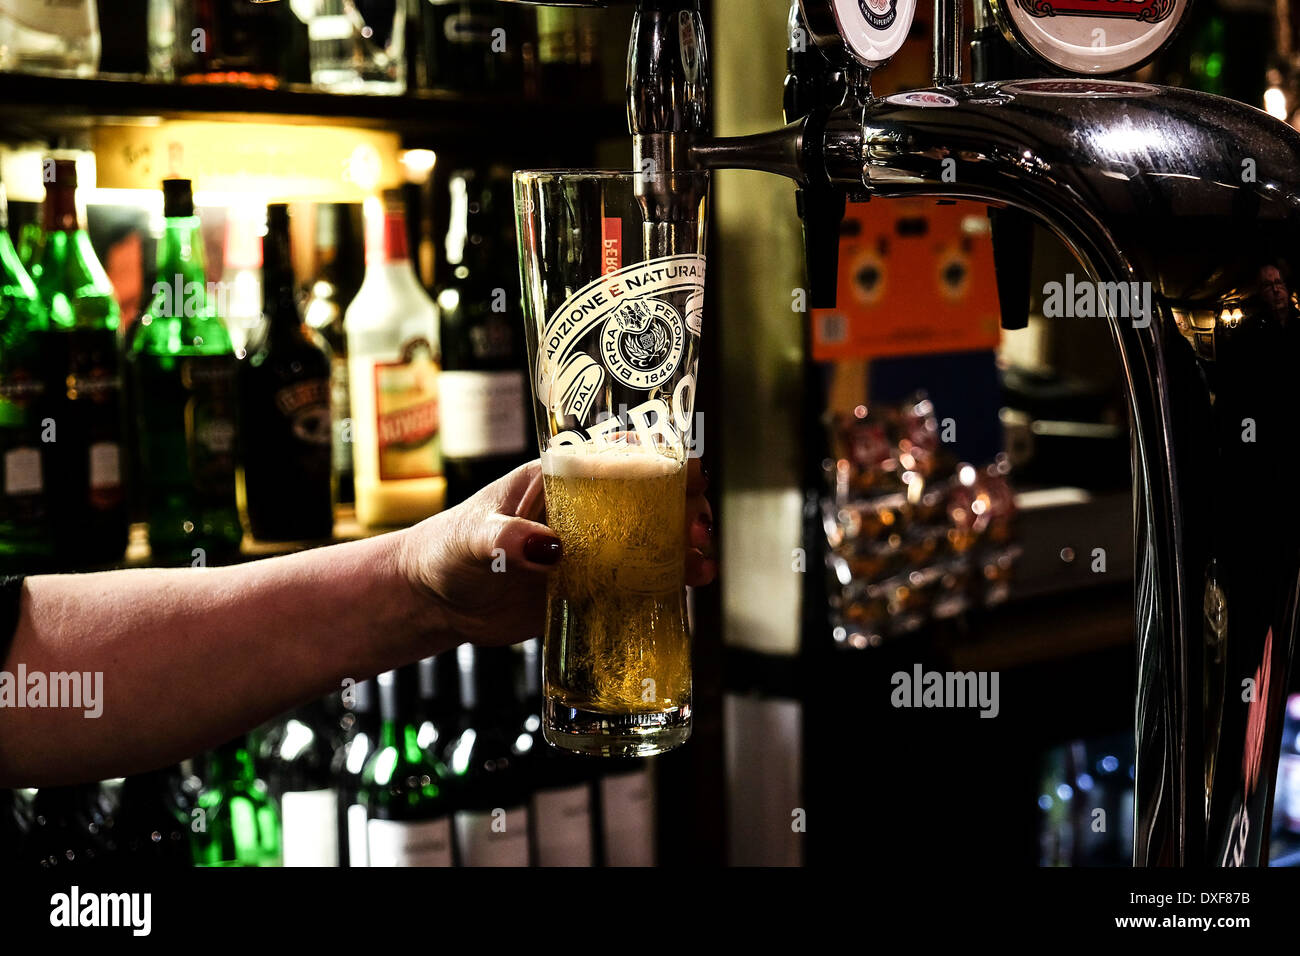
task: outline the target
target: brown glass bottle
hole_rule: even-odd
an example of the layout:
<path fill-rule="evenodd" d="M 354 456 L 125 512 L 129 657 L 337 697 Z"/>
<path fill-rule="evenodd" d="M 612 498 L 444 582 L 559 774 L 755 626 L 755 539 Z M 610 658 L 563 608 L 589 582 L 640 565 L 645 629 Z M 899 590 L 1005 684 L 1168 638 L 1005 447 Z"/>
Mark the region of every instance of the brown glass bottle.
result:
<path fill-rule="evenodd" d="M 304 321 L 298 305 L 290 256 L 288 207 L 276 204 L 268 207 L 268 229 L 263 248 L 263 284 L 266 333 L 258 348 L 241 363 L 240 376 L 243 499 L 250 533 L 255 539 L 277 541 L 330 538 L 333 526 L 331 463 L 330 363 L 327 346 Z"/>

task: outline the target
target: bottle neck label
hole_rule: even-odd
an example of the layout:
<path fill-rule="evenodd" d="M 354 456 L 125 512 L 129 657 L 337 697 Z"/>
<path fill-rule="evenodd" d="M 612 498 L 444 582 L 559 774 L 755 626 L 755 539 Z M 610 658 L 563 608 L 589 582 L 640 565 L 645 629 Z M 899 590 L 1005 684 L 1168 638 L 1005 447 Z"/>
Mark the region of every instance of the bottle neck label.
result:
<path fill-rule="evenodd" d="M 409 255 L 405 216 L 399 213 L 386 213 L 381 220 L 374 220 L 368 227 L 366 259 L 368 265 L 409 262 Z"/>

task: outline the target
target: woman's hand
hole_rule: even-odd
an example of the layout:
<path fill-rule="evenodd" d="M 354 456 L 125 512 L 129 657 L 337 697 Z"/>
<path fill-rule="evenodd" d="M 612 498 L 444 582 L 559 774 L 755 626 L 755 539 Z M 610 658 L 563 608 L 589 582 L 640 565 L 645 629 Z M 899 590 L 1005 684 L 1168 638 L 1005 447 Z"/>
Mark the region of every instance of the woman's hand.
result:
<path fill-rule="evenodd" d="M 513 644 L 539 635 L 544 627 L 546 576 L 564 559 L 559 540 L 544 523 L 544 494 L 539 462 L 534 461 L 512 471 L 464 502 L 403 532 L 400 562 L 412 585 L 436 603 L 443 615 L 439 625 L 475 644 Z M 711 509 L 704 495 L 708 483 L 697 458 L 688 461 L 686 516 L 687 528 L 686 583 L 693 586 L 707 585 L 716 577 Z"/>

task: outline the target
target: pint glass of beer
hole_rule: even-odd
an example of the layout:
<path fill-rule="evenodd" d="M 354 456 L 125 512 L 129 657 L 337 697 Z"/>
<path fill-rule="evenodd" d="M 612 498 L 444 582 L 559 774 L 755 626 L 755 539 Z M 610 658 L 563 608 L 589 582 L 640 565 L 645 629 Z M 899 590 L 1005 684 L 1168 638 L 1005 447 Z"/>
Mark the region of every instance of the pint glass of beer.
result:
<path fill-rule="evenodd" d="M 646 756 L 671 749 L 688 739 L 691 727 L 691 653 L 684 603 L 686 461 L 695 446 L 693 423 L 705 272 L 704 246 L 707 173 L 673 173 L 671 180 L 642 175 L 586 171 L 516 172 L 514 183 L 525 324 L 545 491 L 547 522 L 562 541 L 563 559 L 549 578 L 544 648 L 544 736 L 553 746 L 606 756 Z"/>

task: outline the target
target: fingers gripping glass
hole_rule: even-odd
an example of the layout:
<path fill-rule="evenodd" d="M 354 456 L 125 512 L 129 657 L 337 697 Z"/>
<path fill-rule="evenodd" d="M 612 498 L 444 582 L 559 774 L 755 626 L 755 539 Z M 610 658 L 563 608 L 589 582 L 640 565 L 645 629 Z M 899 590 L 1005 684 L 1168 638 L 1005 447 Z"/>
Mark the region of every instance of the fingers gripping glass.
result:
<path fill-rule="evenodd" d="M 515 191 L 525 322 L 549 524 L 561 539 L 565 558 L 549 578 L 544 651 L 544 736 L 551 744 L 574 751 L 611 756 L 644 756 L 677 747 L 689 737 L 691 724 L 690 640 L 684 607 L 686 461 L 691 449 L 703 301 L 706 173 L 673 174 L 671 179 L 616 173 L 545 171 L 515 173 Z"/>

